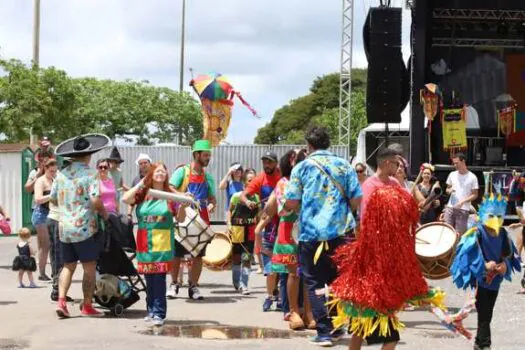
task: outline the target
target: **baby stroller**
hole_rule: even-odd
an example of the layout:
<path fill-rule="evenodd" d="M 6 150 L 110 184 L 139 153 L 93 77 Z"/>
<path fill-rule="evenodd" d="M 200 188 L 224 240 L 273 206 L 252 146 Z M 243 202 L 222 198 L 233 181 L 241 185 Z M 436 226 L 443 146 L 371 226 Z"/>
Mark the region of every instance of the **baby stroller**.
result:
<path fill-rule="evenodd" d="M 104 248 L 97 263 L 97 270 L 100 277 L 97 281 L 97 286 L 94 297 L 96 302 L 101 306 L 108 309 L 114 316 L 121 316 L 125 310 L 140 300 L 139 293 L 146 290 L 145 284 L 132 262 L 136 255 L 136 245 L 133 233 L 133 225 L 123 222 L 118 229 L 112 217 L 109 222 L 105 224 L 105 228 L 103 233 L 103 240 Z"/>

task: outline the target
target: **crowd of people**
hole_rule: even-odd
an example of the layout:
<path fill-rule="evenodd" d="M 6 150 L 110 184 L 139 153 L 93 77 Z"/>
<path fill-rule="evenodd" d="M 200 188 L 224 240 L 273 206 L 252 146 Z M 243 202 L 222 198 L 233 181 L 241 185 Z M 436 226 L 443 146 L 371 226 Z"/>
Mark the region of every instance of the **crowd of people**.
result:
<path fill-rule="evenodd" d="M 84 267 L 82 289 L 84 296 L 80 312 L 85 316 L 101 316 L 100 311 L 93 307 L 97 259 L 102 249 L 100 228 L 105 225 L 111 230 L 129 230 L 136 216 L 136 262 L 138 273 L 145 275 L 146 287 L 147 321 L 159 326 L 163 325 L 167 310 L 167 299 L 177 298 L 182 287 L 180 272 L 184 266 L 188 266 L 188 298 L 198 301 L 206 298 L 200 292 L 199 285 L 206 248 L 188 260 L 189 252 L 175 237 L 177 224 L 185 221 L 187 203 L 154 197 L 151 190 L 180 194 L 199 202 L 198 214 L 203 221 L 210 225 L 210 213 L 224 209 L 232 246 L 231 266 L 232 286 L 243 295 L 250 295 L 249 281 L 253 263 L 257 262 L 266 280 L 266 295 L 262 303 L 262 311 L 281 310 L 291 330 L 315 329 L 318 333 L 310 342 L 322 346 L 330 346 L 346 333 L 346 329 L 333 327 L 333 316 L 327 307 L 329 293 L 327 289 L 337 278 L 340 272 L 333 256 L 339 248 L 358 240 L 359 232 L 370 224 L 369 203 L 378 189 L 400 188 L 412 198 L 419 211 L 419 224 L 424 225 L 441 219 L 462 234 L 466 232 L 475 210 L 473 204 L 478 197 L 479 187 L 477 177 L 469 171 L 464 154 L 455 154 L 451 159 L 456 170 L 449 174 L 444 192 L 435 177 L 433 165 L 423 164 L 415 182 L 409 181 L 409 166 L 397 146 L 380 149 L 376 155 L 377 167 L 373 174 L 365 163 L 352 164 L 330 152 L 330 137 L 324 128 L 314 127 L 306 133 L 306 149 L 290 149 L 281 157 L 270 151 L 263 155 L 260 174 L 239 162 L 234 162 L 219 183 L 218 190 L 225 191 L 227 203 L 225 208 L 217 208 L 215 179 L 206 171 L 212 156 L 212 148 L 208 140 L 197 140 L 192 149 L 192 161 L 171 171 L 161 160 L 153 160 L 148 154 L 140 154 L 136 162 L 139 173 L 129 186 L 124 183 L 120 164 L 124 161 L 115 146 L 109 157 L 96 162 L 96 170 L 90 167 L 91 155 L 108 146 L 110 142 L 104 135 L 85 135 L 62 142 L 55 151 L 39 150 L 38 165 L 29 176 L 24 189 L 34 195 L 32 223 L 36 231 L 38 247 L 36 253 L 31 247 L 27 229 L 20 229 L 19 236 L 17 266 L 20 287 L 25 287 L 22 278 L 27 270 L 30 288 L 36 286 L 31 273 L 38 268 L 38 281 L 51 281 L 45 271 L 49 254 L 51 262 L 52 289 L 51 299 L 57 302 L 56 313 L 61 318 L 71 317 L 67 306 L 70 284 L 78 262 Z M 382 327 L 354 336 L 350 349 L 359 349 L 364 339 L 370 344 L 383 343 L 385 349 L 394 348 L 399 340 L 397 329 L 390 323 L 386 333 Z M 478 307 L 487 311 L 478 314 L 478 323 L 485 325 L 475 342 L 481 348 L 490 345 L 490 327 L 487 336 L 486 323 L 490 324 L 495 298 L 490 295 L 491 301 Z M 56 156 L 64 157 L 66 161 L 59 171 Z M 121 215 L 120 204 L 127 203 L 127 215 Z M 449 196 L 448 202 L 442 203 L 441 192 Z M 523 250 L 523 236 L 518 243 L 518 251 Z M 506 274 L 491 264 L 486 268 Z M 488 290 L 498 290 L 500 281 L 497 286 L 487 285 Z M 172 277 L 168 285 L 166 278 L 168 273 Z M 7 217 L 0 207 L 0 216 Z"/>

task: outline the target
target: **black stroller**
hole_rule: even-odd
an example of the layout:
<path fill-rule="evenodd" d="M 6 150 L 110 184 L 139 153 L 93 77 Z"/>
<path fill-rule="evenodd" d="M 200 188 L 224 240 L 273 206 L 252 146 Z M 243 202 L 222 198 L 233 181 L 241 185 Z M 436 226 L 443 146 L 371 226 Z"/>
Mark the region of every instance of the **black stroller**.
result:
<path fill-rule="evenodd" d="M 125 310 L 140 300 L 139 293 L 145 291 L 146 287 L 144 282 L 133 264 L 136 254 L 136 245 L 133 233 L 133 224 L 124 222 L 117 216 L 112 216 L 105 224 L 105 229 L 102 231 L 104 248 L 97 263 L 97 270 L 100 275 L 111 275 L 117 283 L 118 296 L 112 295 L 108 297 L 101 295 L 95 295 L 95 299 L 96 303 L 103 307 L 108 309 L 114 316 L 121 316 Z"/>

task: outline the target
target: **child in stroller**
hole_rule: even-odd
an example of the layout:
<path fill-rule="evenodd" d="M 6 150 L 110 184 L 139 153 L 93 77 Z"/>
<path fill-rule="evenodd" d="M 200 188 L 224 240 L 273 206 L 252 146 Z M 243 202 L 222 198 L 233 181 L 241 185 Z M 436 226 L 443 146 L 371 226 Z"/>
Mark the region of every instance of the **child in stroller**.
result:
<path fill-rule="evenodd" d="M 101 306 L 108 309 L 115 316 L 121 316 L 125 310 L 140 300 L 139 293 L 146 290 L 144 281 L 138 273 L 133 263 L 136 253 L 136 245 L 133 233 L 133 228 L 132 224 L 123 222 L 120 229 L 114 229 L 111 224 L 106 226 L 104 248 L 99 258 L 97 265 L 98 276 L 96 286 L 94 300 Z"/>

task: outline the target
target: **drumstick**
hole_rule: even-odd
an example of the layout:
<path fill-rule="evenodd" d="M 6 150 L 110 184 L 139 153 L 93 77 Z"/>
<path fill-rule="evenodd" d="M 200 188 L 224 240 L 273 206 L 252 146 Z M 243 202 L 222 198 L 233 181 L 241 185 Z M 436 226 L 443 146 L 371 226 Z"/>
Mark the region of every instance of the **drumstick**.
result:
<path fill-rule="evenodd" d="M 200 204 L 199 202 L 198 202 L 193 198 L 189 196 L 178 194 L 171 192 L 162 191 L 151 189 L 149 189 L 148 194 L 155 198 L 160 199 L 170 200 L 181 203 L 185 203 L 193 205 L 199 208 Z"/>
<path fill-rule="evenodd" d="M 431 244 L 431 242 L 429 242 L 418 237 L 416 237 L 416 241 L 418 241 L 424 244 Z"/>

